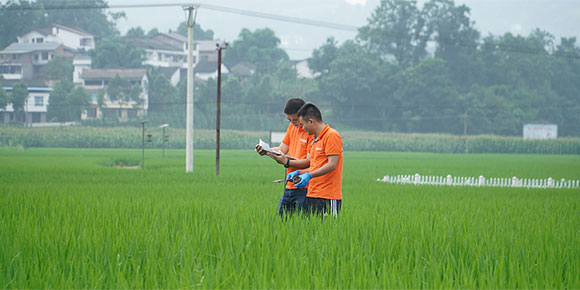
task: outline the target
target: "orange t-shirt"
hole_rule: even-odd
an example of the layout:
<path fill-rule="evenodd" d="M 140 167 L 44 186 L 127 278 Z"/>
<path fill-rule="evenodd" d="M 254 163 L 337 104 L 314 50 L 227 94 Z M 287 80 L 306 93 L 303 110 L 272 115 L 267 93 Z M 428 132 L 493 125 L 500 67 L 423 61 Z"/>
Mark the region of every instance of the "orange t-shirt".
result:
<path fill-rule="evenodd" d="M 289 148 L 287 155 L 299 159 L 304 159 L 306 158 L 311 146 L 313 137 L 315 135 L 309 135 L 306 131 L 301 128 L 298 128 L 291 124 L 289 124 L 288 128 L 282 143 L 288 146 Z M 296 189 L 293 182 L 289 181 L 286 187 L 288 189 Z M 286 171 L 286 175 L 294 171 L 298 170 L 298 168 L 290 167 Z"/>
<path fill-rule="evenodd" d="M 338 162 L 336 168 L 324 175 L 312 178 L 309 183 L 307 197 L 338 200 L 342 200 L 342 185 L 343 153 L 343 142 L 338 132 L 326 125 L 317 139 L 313 139 L 310 154 L 310 173 L 328 163 L 328 155 L 338 155 Z"/>

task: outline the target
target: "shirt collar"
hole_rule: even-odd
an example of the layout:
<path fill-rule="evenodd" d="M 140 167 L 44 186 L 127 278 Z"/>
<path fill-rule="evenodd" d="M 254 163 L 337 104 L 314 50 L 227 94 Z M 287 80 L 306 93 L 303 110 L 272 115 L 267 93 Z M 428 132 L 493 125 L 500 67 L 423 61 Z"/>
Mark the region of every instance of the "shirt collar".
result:
<path fill-rule="evenodd" d="M 316 142 L 320 140 L 325 134 L 329 129 L 330 128 L 328 124 L 323 128 L 323 129 L 320 134 L 317 138 L 313 138 L 313 141 Z"/>

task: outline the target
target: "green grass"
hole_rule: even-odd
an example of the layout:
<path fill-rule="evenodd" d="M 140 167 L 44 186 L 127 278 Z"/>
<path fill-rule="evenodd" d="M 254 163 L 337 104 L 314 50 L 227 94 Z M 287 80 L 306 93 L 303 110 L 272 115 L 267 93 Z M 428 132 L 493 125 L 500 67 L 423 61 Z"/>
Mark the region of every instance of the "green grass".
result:
<path fill-rule="evenodd" d="M 145 170 L 117 169 L 113 161 L 140 162 L 141 150 L 101 149 L 28 149 L 0 148 L 0 288 L 477 288 L 580 288 L 580 192 L 576 190 L 559 190 L 495 188 L 469 188 L 391 185 L 374 181 L 386 174 L 441 175 L 580 179 L 580 155 L 463 155 L 410 153 L 345 152 L 343 184 L 343 208 L 338 219 L 295 218 L 283 223 L 275 212 L 283 186 L 270 182 L 284 175 L 281 166 L 250 151 L 222 151 L 221 176 L 215 177 L 214 151 L 195 151 L 195 173 L 185 174 L 185 158 L 183 150 L 167 150 L 167 158 L 161 159 L 161 150 L 147 150 Z"/>

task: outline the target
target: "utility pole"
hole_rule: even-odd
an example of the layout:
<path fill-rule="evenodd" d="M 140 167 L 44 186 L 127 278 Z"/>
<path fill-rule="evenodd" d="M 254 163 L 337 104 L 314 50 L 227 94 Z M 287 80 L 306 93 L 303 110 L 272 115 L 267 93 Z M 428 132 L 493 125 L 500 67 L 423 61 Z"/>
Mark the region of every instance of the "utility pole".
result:
<path fill-rule="evenodd" d="M 220 151 L 220 137 L 221 115 L 221 72 L 222 54 L 222 50 L 227 49 L 228 44 L 225 41 L 220 43 L 216 43 L 216 48 L 218 52 L 218 61 L 217 68 L 218 72 L 217 77 L 217 108 L 216 113 L 217 111 L 216 120 L 216 176 L 219 176 Z"/>
<path fill-rule="evenodd" d="M 162 133 L 163 142 L 162 149 L 162 157 L 165 158 L 165 144 L 167 140 L 168 135 L 167 137 L 165 130 L 170 125 L 166 124 L 164 124 L 159 127 L 162 128 L 163 132 Z"/>
<path fill-rule="evenodd" d="M 141 167 L 144 171 L 145 155 L 144 157 L 145 141 L 145 123 L 148 123 L 145 121 L 143 121 L 141 122 L 142 126 L 142 163 Z"/>
<path fill-rule="evenodd" d="M 193 141 L 194 135 L 193 128 L 194 114 L 193 91 L 194 84 L 193 61 L 193 34 L 195 22 L 194 10 L 199 6 L 193 5 L 184 6 L 184 10 L 188 10 L 189 14 L 187 23 L 188 27 L 188 36 L 187 81 L 187 102 L 186 109 L 187 114 L 186 123 L 186 173 L 193 172 L 193 148 L 194 144 Z"/>

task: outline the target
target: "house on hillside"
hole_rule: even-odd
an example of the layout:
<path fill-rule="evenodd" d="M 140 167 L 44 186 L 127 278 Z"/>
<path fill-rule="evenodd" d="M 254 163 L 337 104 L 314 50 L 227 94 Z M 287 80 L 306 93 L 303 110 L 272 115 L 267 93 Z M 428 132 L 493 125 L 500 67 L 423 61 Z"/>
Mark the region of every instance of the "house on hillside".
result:
<path fill-rule="evenodd" d="M 56 56 L 60 56 L 64 57 L 73 58 L 76 52 L 59 43 L 53 42 L 43 42 L 41 43 L 13 43 L 0 52 L 0 72 L 4 79 L 15 80 L 32 80 L 41 78 L 41 68 Z"/>
<path fill-rule="evenodd" d="M 184 36 L 180 34 L 174 33 L 158 33 L 158 34 L 152 37 L 152 39 L 153 39 L 164 42 L 178 48 L 180 48 L 185 52 L 187 52 L 187 47 L 188 41 L 187 37 Z"/>
<path fill-rule="evenodd" d="M 217 62 L 218 57 L 217 54 L 217 48 L 216 44 L 222 42 L 218 40 L 199 40 L 194 42 L 194 50 L 193 54 L 196 59 L 195 63 L 196 65 L 201 62 Z"/>
<path fill-rule="evenodd" d="M 81 116 L 82 119 L 91 119 L 114 118 L 122 121 L 126 121 L 131 119 L 142 118 L 147 115 L 148 105 L 148 98 L 147 87 L 148 79 L 146 69 L 84 69 L 81 75 L 82 85 L 90 96 L 89 107 Z M 126 102 L 116 100 L 111 100 L 106 93 L 106 89 L 109 82 L 118 75 L 121 77 L 129 80 L 131 84 L 141 86 L 141 92 L 138 100 L 130 100 Z M 99 104 L 98 96 L 99 92 L 104 93 L 103 98 L 101 103 Z"/>
<path fill-rule="evenodd" d="M 217 57 L 216 44 L 221 42 L 218 40 L 195 40 L 193 47 L 193 59 L 194 65 L 202 61 L 217 61 Z M 186 55 L 185 62 L 187 64 L 188 38 L 176 33 L 160 33 L 152 37 L 154 39 L 165 42 L 174 46 L 182 48 Z"/>
<path fill-rule="evenodd" d="M 183 48 L 164 41 L 152 38 L 129 38 L 124 41 L 129 41 L 134 43 L 135 47 L 143 49 L 145 52 L 145 59 L 143 63 L 145 65 L 150 65 L 154 67 L 186 67 L 187 63 L 187 52 Z"/>
<path fill-rule="evenodd" d="M 204 80 L 208 80 L 212 78 L 217 78 L 218 73 L 217 66 L 217 61 L 209 62 L 211 61 L 202 61 L 195 65 L 194 72 L 196 80 L 197 79 Z M 222 62 L 221 67 L 221 72 L 223 76 L 223 74 L 227 74 L 229 73 L 229 69 Z"/>
<path fill-rule="evenodd" d="M 85 54 L 81 54 L 74 57 L 73 62 L 73 83 L 78 84 L 76 85 L 82 84 L 82 81 L 81 76 L 84 70 L 86 69 L 90 69 L 91 68 L 92 60 L 90 56 Z"/>
<path fill-rule="evenodd" d="M 25 81 L 28 88 L 28 95 L 25 101 L 23 111 L 23 116 L 16 116 L 14 108 L 12 104 L 8 104 L 5 108 L 0 108 L 0 122 L 5 123 L 12 121 L 23 121 L 27 124 L 46 122 L 47 107 L 49 102 L 49 96 L 52 89 L 47 86 L 43 81 Z M 0 85 L 6 92 L 11 93 L 15 84 L 21 80 L 0 80 Z"/>
<path fill-rule="evenodd" d="M 37 44 L 50 42 L 59 43 L 71 49 L 78 51 L 88 51 L 95 48 L 95 42 L 94 37 L 92 34 L 82 31 L 79 29 L 63 26 L 63 25 L 54 24 L 46 27 L 33 30 L 21 36 L 17 37 L 19 43 Z"/>

